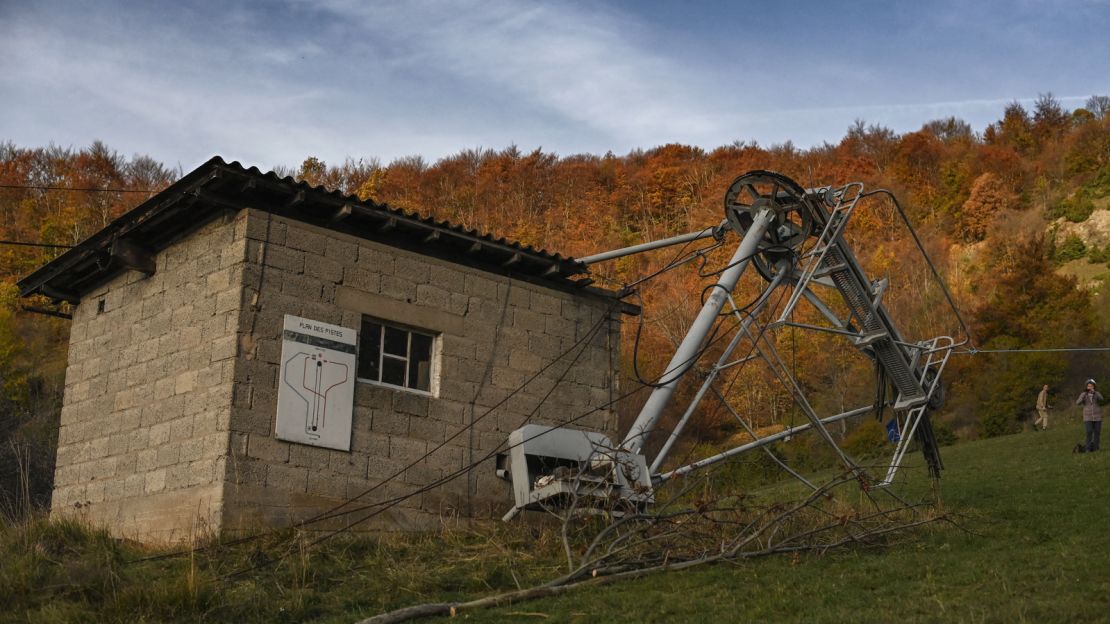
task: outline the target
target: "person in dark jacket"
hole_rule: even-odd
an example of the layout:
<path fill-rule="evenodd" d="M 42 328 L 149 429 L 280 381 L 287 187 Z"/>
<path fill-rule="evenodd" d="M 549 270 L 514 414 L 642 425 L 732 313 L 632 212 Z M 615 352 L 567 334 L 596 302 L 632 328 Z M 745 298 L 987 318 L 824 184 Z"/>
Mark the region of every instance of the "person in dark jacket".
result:
<path fill-rule="evenodd" d="M 1099 451 L 1099 446 L 1102 418 L 1100 404 L 1106 399 L 1096 390 L 1096 384 L 1093 379 L 1089 379 L 1086 384 L 1086 389 L 1078 397 L 1076 404 L 1083 406 L 1083 418 L 1086 436 L 1086 452 Z"/>

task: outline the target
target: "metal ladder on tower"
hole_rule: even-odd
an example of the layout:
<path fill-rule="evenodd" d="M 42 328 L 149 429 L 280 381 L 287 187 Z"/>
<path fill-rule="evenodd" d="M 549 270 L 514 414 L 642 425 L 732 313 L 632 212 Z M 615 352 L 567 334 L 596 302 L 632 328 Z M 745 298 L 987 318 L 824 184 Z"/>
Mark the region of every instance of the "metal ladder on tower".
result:
<path fill-rule="evenodd" d="M 824 194 L 831 199 L 831 210 L 827 215 L 816 202 L 809 202 L 811 210 L 815 218 L 823 227 L 815 245 L 801 257 L 804 265 L 796 278 L 796 286 L 783 311 L 778 322 L 784 322 L 792 312 L 808 285 L 816 279 L 820 281 L 818 273 L 825 265 L 826 256 L 841 237 L 850 217 L 859 201 L 862 186 L 849 185 L 835 191 L 827 190 Z M 811 198 L 822 195 L 822 192 L 809 193 Z"/>
<path fill-rule="evenodd" d="M 895 418 L 899 435 L 896 448 L 885 476 L 874 486 L 883 487 L 892 484 L 910 444 L 917 435 L 927 463 L 932 474 L 936 475 L 943 466 L 937 446 L 937 442 L 927 412 L 931 404 L 928 400 L 908 410 L 902 419 Z M 924 346 L 925 361 L 921 364 L 923 385 L 930 400 L 939 392 L 943 401 L 943 395 L 940 385 L 941 377 L 951 355 L 954 341 L 949 336 L 935 338 Z"/>
<path fill-rule="evenodd" d="M 860 264 L 843 239 L 843 231 L 861 196 L 862 184 L 858 189 L 851 185 L 834 191 L 826 191 L 826 195 L 834 198 L 828 212 L 813 203 L 814 221 L 823 227 L 813 248 L 803 255 L 804 265 L 796 281 L 796 287 L 777 322 L 785 322 L 810 283 L 817 283 L 835 288 L 840 293 L 850 313 L 846 325 L 850 327 L 857 323 L 858 336 L 854 340 L 855 346 L 870 351 L 883 368 L 899 394 L 894 407 L 898 410 L 909 409 L 923 404 L 929 398 L 922 382 L 915 370 L 918 348 L 903 348 L 901 338 L 881 301 L 886 281 L 869 282 Z"/>

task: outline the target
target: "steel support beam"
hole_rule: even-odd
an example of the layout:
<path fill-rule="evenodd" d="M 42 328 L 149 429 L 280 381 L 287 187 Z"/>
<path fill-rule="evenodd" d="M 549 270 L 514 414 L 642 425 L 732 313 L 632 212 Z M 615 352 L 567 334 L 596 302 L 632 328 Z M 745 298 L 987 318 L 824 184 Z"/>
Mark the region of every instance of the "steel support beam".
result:
<path fill-rule="evenodd" d="M 582 264 L 589 265 L 626 256 L 707 238 L 714 237 L 718 227 L 725 225 L 726 221 L 719 226 L 707 228 L 703 230 L 686 234 L 641 244 L 600 253 L 577 259 Z"/>
<path fill-rule="evenodd" d="M 843 451 L 829 433 L 810 403 L 796 380 L 772 342 L 765 336 L 761 336 L 764 347 L 759 346 L 760 337 L 752 338 L 756 343 L 756 347 L 777 377 L 809 420 L 811 424 L 839 457 L 847 469 L 855 471 L 858 467 Z"/>
<path fill-rule="evenodd" d="M 778 287 L 789 272 L 789 267 L 783 267 L 778 273 L 751 310 L 747 311 L 739 329 L 721 355 L 713 368 L 706 377 L 701 386 L 695 394 L 683 415 L 670 433 L 663 446 L 653 461 L 650 469 L 654 473 L 658 470 L 694 412 L 715 381 L 721 370 L 725 369 L 732 354 L 741 341 L 748 336 L 748 328 L 769 300 L 772 292 Z"/>
<path fill-rule="evenodd" d="M 764 209 L 756 214 L 752 223 L 696 318 L 660 378 L 660 383 L 654 389 L 622 443 L 622 449 L 636 453 L 641 453 L 648 434 L 653 431 L 681 378 L 696 363 L 704 342 L 744 271 L 748 266 L 773 219 L 774 213 L 770 210 Z"/>
<path fill-rule="evenodd" d="M 790 428 L 769 436 L 761 438 L 745 444 L 660 475 L 653 477 L 653 481 L 659 483 L 720 462 L 733 456 L 779 441 L 796 434 L 812 428 L 813 423 L 809 423 Z M 863 415 L 873 411 L 873 406 L 866 406 L 824 418 L 817 421 L 824 425 L 853 417 Z"/>

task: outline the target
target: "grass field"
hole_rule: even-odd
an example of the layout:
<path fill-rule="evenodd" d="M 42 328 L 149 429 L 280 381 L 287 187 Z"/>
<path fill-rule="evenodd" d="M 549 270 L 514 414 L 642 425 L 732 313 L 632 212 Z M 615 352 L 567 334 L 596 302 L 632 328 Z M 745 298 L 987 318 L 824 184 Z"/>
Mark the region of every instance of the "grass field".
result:
<path fill-rule="evenodd" d="M 819 556 L 776 557 L 664 574 L 496 609 L 464 612 L 470 621 L 617 622 L 744 621 L 867 622 L 914 621 L 999 622 L 1110 622 L 1110 452 L 1073 456 L 1071 449 L 1082 434 L 1075 422 L 1046 432 L 1026 433 L 947 447 L 942 451 L 947 469 L 940 483 L 943 505 L 967 530 L 937 524 L 905 534 L 886 548 L 844 549 Z M 163 621 L 353 622 L 383 610 L 428 601 L 469 599 L 542 582 L 562 572 L 558 542 L 518 526 L 494 526 L 489 533 L 454 529 L 438 535 L 348 538 L 316 551 L 301 551 L 294 540 L 273 539 L 265 549 L 253 545 L 165 560 L 134 562 L 151 552 L 70 523 L 34 522 L 0 529 L 0 621 L 24 622 Z M 229 580 L 226 575 L 283 553 L 279 563 Z"/>
<path fill-rule="evenodd" d="M 474 622 L 489 622 L 528 617 L 543 621 L 638 622 L 720 622 L 743 621 L 857 622 L 930 621 L 955 622 L 1110 622 L 1110 451 L 1076 456 L 1070 450 L 1081 437 L 1081 425 L 1070 423 L 1045 432 L 1030 432 L 948 447 L 942 451 L 947 469 L 941 482 L 943 504 L 970 532 L 938 527 L 912 534 L 894 546 L 878 550 L 849 550 L 795 560 L 784 557 L 673 573 L 471 615 Z"/>

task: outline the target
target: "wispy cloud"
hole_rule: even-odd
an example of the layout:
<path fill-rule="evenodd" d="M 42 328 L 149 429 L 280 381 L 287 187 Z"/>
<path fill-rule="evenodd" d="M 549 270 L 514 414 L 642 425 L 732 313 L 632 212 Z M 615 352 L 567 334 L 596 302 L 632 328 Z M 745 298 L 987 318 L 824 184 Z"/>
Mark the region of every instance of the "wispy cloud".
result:
<path fill-rule="evenodd" d="M 436 71 L 498 93 L 507 108 L 524 106 L 553 114 L 619 141 L 640 140 L 647 134 L 682 136 L 709 130 L 699 113 L 704 108 L 699 101 L 704 86 L 696 81 L 697 68 L 684 67 L 652 49 L 651 42 L 633 39 L 635 20 L 622 20 L 613 14 L 567 4 L 520 4 L 497 0 L 454 3 L 414 2 L 385 6 L 349 0 L 326 0 L 312 3 L 341 19 L 357 23 L 376 37 L 387 38 L 412 51 L 414 60 Z"/>
<path fill-rule="evenodd" d="M 1008 14 L 1001 6 L 873 7 L 865 24 L 822 4 L 805 7 L 674 6 L 653 4 L 533 3 L 493 0 L 366 2 L 359 0 L 284 0 L 258 4 L 241 0 L 199 0 L 195 3 L 50 0 L 19 6 L 0 1 L 0 89 L 7 112 L 0 116 L 0 138 L 28 144 L 84 145 L 96 137 L 125 152 L 141 152 L 186 168 L 216 153 L 260 165 L 295 164 L 311 153 L 333 162 L 346 156 L 391 158 L 414 153 L 433 159 L 470 147 L 540 146 L 560 153 L 622 151 L 676 141 L 711 147 L 738 139 L 811 145 L 838 140 L 857 117 L 907 132 L 934 118 L 955 114 L 979 129 L 998 117 L 1006 103 L 1052 89 L 1072 107 L 1090 93 L 1110 93 L 1110 45 L 1098 25 L 1110 12 L 1105 3 L 1086 2 L 1076 14 L 1020 6 Z M 1047 43 L 1033 50 L 1023 42 L 1034 39 Z"/>
<path fill-rule="evenodd" d="M 232 54 L 193 38 L 175 24 L 144 20 L 137 33 L 134 24 L 123 23 L 114 10 L 86 12 L 47 21 L 24 18 L 0 28 L 0 58 L 7 58 L 0 84 L 26 107 L 39 106 L 41 131 L 52 128 L 59 132 L 36 142 L 83 143 L 99 137 L 114 146 L 153 152 L 172 163 L 183 157 L 189 165 L 219 151 L 231 149 L 256 162 L 266 162 L 270 147 L 282 140 L 308 145 L 314 138 L 288 121 L 318 106 L 324 92 L 271 74 L 251 71 L 258 65 L 241 63 L 252 51 L 241 45 Z M 253 50 L 256 63 L 281 63 L 284 59 L 262 45 Z M 298 49 L 306 54 L 313 51 L 311 42 Z M 92 36 L 77 36 L 82 31 Z"/>

